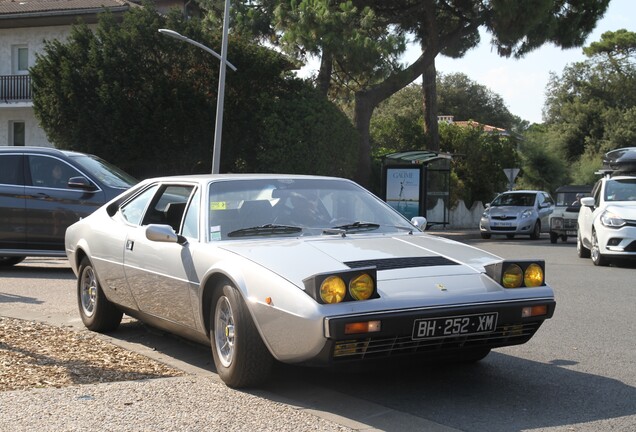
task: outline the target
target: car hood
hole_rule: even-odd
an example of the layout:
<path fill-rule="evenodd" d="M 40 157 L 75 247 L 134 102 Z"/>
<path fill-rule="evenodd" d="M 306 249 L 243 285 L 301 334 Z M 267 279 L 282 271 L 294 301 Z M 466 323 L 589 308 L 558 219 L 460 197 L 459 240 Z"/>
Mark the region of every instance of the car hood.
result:
<path fill-rule="evenodd" d="M 343 237 L 337 236 L 304 238 L 271 241 L 246 241 L 228 242 L 220 247 L 256 263 L 285 278 L 299 287 L 303 287 L 303 280 L 313 275 L 366 266 L 373 266 L 377 268 L 378 281 L 424 277 L 478 274 L 483 272 L 484 265 L 500 260 L 497 256 L 458 242 L 425 234 L 402 235 L 354 235 Z"/>
<path fill-rule="evenodd" d="M 618 202 L 614 202 L 606 207 L 606 210 L 617 214 L 624 219 L 631 220 L 636 220 L 636 202 L 626 202 L 622 203 Z"/>

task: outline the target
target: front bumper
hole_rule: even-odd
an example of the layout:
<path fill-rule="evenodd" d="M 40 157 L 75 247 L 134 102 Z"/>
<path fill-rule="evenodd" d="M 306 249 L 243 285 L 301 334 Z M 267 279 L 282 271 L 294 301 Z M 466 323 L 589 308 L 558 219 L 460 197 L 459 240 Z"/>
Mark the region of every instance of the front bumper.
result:
<path fill-rule="evenodd" d="M 506 221 L 498 221 L 485 218 L 480 219 L 480 231 L 485 233 L 494 234 L 531 234 L 534 227 L 535 220 L 530 218 L 517 219 L 517 218 Z"/>
<path fill-rule="evenodd" d="M 619 256 L 632 257 L 636 258 L 636 225 L 630 225 L 632 224 L 616 229 L 601 227 L 596 230 L 600 249 L 603 255 Z"/>
<path fill-rule="evenodd" d="M 325 332 L 328 340 L 320 354 L 309 363 L 332 364 L 346 361 L 385 358 L 393 356 L 414 355 L 436 356 L 480 348 L 492 348 L 522 344 L 531 339 L 545 319 L 552 318 L 556 304 L 553 297 L 521 301 L 501 302 L 438 308 L 427 308 L 390 312 L 325 318 Z M 496 326 L 491 332 L 429 338 L 415 338 L 414 333 L 414 325 L 422 320 L 439 318 L 441 323 L 450 317 L 467 316 L 481 314 L 497 314 Z M 345 325 L 366 320 L 381 321 L 381 331 L 356 335 L 345 334 Z M 534 306 L 547 306 L 545 315 L 523 318 L 522 309 Z"/>

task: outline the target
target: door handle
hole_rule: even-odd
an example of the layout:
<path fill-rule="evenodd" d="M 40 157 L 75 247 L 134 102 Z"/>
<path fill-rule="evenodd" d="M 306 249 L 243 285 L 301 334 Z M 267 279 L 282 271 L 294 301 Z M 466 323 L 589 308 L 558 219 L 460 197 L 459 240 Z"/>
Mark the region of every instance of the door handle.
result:
<path fill-rule="evenodd" d="M 132 251 L 134 246 L 134 241 L 130 240 L 127 240 L 126 243 L 126 249 L 130 251 Z"/>

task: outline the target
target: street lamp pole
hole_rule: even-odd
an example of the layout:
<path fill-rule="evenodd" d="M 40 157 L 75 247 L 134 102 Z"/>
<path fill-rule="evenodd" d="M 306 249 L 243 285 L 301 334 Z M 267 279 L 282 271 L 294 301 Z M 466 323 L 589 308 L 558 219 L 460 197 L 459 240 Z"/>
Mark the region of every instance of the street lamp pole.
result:
<path fill-rule="evenodd" d="M 215 125 L 215 134 L 213 148 L 212 168 L 211 173 L 217 175 L 220 171 L 220 160 L 222 131 L 224 100 L 225 81 L 226 71 L 226 65 L 230 67 L 234 72 L 237 68 L 227 60 L 227 41 L 229 22 L 229 0 L 226 0 L 223 23 L 223 31 L 221 55 L 204 45 L 198 42 L 184 36 L 172 30 L 166 29 L 158 29 L 159 32 L 168 36 L 194 45 L 213 55 L 221 61 L 219 75 L 219 81 L 217 97 L 217 103 Z"/>

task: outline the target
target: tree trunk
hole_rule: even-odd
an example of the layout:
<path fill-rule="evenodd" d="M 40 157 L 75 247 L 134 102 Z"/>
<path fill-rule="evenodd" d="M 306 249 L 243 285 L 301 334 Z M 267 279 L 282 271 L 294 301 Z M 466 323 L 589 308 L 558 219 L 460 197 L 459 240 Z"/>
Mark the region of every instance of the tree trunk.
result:
<path fill-rule="evenodd" d="M 316 82 L 317 87 L 321 94 L 327 98 L 328 94 L 331 82 L 331 78 L 333 66 L 333 57 L 330 50 L 326 48 L 324 48 L 322 53 L 319 71 Z"/>
<path fill-rule="evenodd" d="M 423 76 L 423 84 L 422 88 L 423 96 L 423 103 L 425 132 L 428 138 L 428 142 L 427 149 L 429 150 L 438 152 L 440 149 L 440 144 L 438 124 L 437 99 L 436 84 L 436 74 L 435 59 L 427 66 Z"/>

